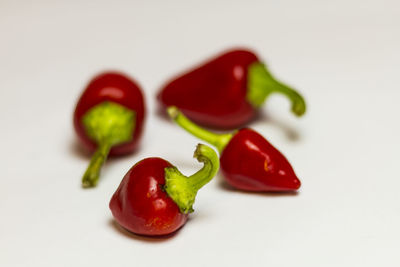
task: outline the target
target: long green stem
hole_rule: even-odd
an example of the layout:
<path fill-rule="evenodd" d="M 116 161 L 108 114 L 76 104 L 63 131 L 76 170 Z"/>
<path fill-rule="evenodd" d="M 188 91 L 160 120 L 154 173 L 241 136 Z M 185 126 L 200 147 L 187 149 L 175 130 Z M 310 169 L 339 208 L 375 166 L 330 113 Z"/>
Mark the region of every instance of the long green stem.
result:
<path fill-rule="evenodd" d="M 248 74 L 248 88 L 247 99 L 253 106 L 257 108 L 261 106 L 265 101 L 268 96 L 272 93 L 279 93 L 284 95 L 290 99 L 292 105 L 291 110 L 295 115 L 300 116 L 304 114 L 306 110 L 306 104 L 304 99 L 297 91 L 274 78 L 270 72 L 269 72 L 264 64 L 260 63 L 254 63 L 249 67 Z"/>
<path fill-rule="evenodd" d="M 164 188 L 167 193 L 179 207 L 181 212 L 185 214 L 193 212 L 193 207 L 198 190 L 210 181 L 218 171 L 219 167 L 219 158 L 212 148 L 202 144 L 198 144 L 193 156 L 205 165 L 197 172 L 189 177 L 184 176 L 176 167 L 165 168 L 165 179 L 166 183 Z"/>
<path fill-rule="evenodd" d="M 107 142 L 102 142 L 104 143 L 100 143 L 97 149 L 92 158 L 88 167 L 83 176 L 82 181 L 82 186 L 86 188 L 96 186 L 99 180 L 100 172 L 101 168 L 105 161 L 111 148 L 111 144 Z"/>
<path fill-rule="evenodd" d="M 224 134 L 216 134 L 202 128 L 195 124 L 191 121 L 184 115 L 182 113 L 177 107 L 173 106 L 168 107 L 167 111 L 169 115 L 177 124 L 190 133 L 216 147 L 220 153 L 222 152 L 225 147 L 233 137 L 234 133 Z"/>

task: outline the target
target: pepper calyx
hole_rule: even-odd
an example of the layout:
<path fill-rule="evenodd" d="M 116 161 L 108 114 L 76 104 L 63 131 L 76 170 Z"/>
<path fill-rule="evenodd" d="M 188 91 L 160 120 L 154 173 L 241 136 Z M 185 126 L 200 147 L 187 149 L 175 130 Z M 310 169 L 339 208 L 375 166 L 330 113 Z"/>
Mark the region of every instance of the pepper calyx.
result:
<path fill-rule="evenodd" d="M 184 175 L 175 167 L 171 167 L 165 168 L 165 184 L 164 189 L 170 198 L 176 203 L 179 208 L 181 213 L 186 214 L 190 213 L 194 211 L 193 206 L 198 190 L 213 179 L 219 168 L 219 160 L 214 150 L 207 146 L 199 143 L 193 156 L 200 162 L 204 164 L 200 170 L 194 174 L 188 177 Z"/>

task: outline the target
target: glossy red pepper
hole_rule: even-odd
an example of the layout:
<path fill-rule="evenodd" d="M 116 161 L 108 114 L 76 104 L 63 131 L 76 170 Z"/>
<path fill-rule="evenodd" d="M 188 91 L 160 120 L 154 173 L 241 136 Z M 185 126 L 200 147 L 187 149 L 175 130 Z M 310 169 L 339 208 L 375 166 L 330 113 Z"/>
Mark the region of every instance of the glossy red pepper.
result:
<path fill-rule="evenodd" d="M 96 185 L 98 181 L 101 167 L 108 155 L 115 156 L 126 154 L 133 152 L 137 146 L 142 134 L 143 126 L 143 122 L 145 118 L 145 105 L 143 96 L 140 88 L 135 82 L 124 75 L 120 73 L 112 72 L 106 72 L 97 76 L 87 85 L 76 106 L 73 117 L 74 128 L 83 145 L 88 149 L 95 152 L 88 168 L 83 177 L 82 181 L 83 187 L 91 187 Z"/>
<path fill-rule="evenodd" d="M 257 111 L 271 93 L 280 93 L 285 95 L 292 101 L 292 112 L 298 116 L 304 115 L 306 108 L 305 102 L 301 95 L 291 88 L 276 80 L 268 71 L 266 67 L 252 51 L 248 50 L 233 50 L 222 54 L 184 74 L 175 78 L 164 86 L 160 91 L 158 95 L 158 99 L 164 107 L 172 106 L 176 106 L 188 117 L 199 124 L 210 127 L 225 129 L 234 129 L 244 125 L 256 115 Z"/>
<path fill-rule="evenodd" d="M 301 184 L 287 159 L 261 135 L 252 129 L 244 128 L 229 134 L 216 134 L 203 129 L 196 125 L 188 119 L 175 107 L 169 107 L 168 112 L 171 117 L 176 123 L 189 132 L 201 139 L 217 147 L 220 153 L 220 161 L 222 173 L 229 184 L 238 189 L 249 191 L 273 191 L 277 192 L 282 191 L 293 191 L 299 189 Z"/>
<path fill-rule="evenodd" d="M 196 173 L 189 177 L 186 177 L 178 171 L 178 169 L 165 160 L 160 158 L 147 158 L 139 162 L 130 169 L 123 179 L 120 185 L 112 197 L 109 205 L 115 219 L 121 226 L 130 231 L 137 234 L 154 236 L 169 234 L 177 230 L 185 224 L 189 213 L 194 211 L 192 207 L 198 190 L 212 179 L 217 172 L 219 167 L 218 157 L 212 148 L 199 144 L 194 154 L 198 161 L 205 163 L 203 168 Z"/>

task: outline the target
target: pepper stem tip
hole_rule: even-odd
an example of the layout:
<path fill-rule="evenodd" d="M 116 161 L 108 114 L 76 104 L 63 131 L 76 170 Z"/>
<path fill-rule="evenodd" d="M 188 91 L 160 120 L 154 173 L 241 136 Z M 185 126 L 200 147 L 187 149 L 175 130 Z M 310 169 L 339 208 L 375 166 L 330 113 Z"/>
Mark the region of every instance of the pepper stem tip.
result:
<path fill-rule="evenodd" d="M 179 115 L 180 113 L 179 109 L 175 106 L 170 106 L 167 108 L 167 112 L 171 119 L 175 120 Z"/>

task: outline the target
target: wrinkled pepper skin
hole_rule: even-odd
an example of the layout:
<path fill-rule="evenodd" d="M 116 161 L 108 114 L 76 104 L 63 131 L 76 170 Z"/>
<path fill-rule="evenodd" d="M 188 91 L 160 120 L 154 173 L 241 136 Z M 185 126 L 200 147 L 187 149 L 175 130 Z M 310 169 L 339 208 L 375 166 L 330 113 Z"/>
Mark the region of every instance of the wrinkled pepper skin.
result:
<path fill-rule="evenodd" d="M 158 99 L 164 107 L 173 106 L 177 107 L 189 118 L 195 122 L 202 125 L 214 128 L 227 129 L 233 129 L 243 125 L 254 117 L 257 111 L 246 99 L 247 89 L 247 74 L 249 66 L 253 63 L 259 61 L 256 55 L 250 51 L 244 50 L 233 50 L 219 56 L 204 64 L 174 79 L 165 85 L 158 94 Z"/>
<path fill-rule="evenodd" d="M 141 90 L 137 83 L 123 74 L 116 72 L 106 72 L 97 76 L 90 81 L 80 98 L 76 106 L 73 117 L 73 122 L 75 130 L 79 138 L 87 149 L 90 151 L 94 151 L 98 145 L 87 135 L 81 118 L 93 107 L 103 102 L 108 101 L 119 104 L 135 112 L 135 127 L 133 132 L 131 141 L 113 146 L 110 151 L 110 156 L 123 155 L 133 152 L 136 148 L 141 138 L 143 129 L 143 124 L 145 117 L 145 108 L 144 98 Z"/>
<path fill-rule="evenodd" d="M 237 132 L 223 150 L 220 157 L 221 169 L 226 181 L 235 188 L 247 191 L 274 192 L 291 191 L 299 189 L 301 185 L 300 181 L 297 177 L 287 159 L 261 135 L 252 129 L 244 128 Z"/>
<path fill-rule="evenodd" d="M 170 163 L 160 158 L 148 158 L 139 162 L 130 169 L 123 179 L 119 187 L 112 197 L 109 206 L 116 221 L 124 228 L 136 234 L 153 236 L 164 235 L 174 232 L 184 225 L 189 215 L 181 213 L 178 206 L 167 194 L 163 189 L 165 182 L 165 168 L 172 167 Z"/>

